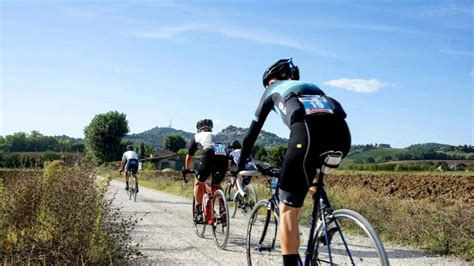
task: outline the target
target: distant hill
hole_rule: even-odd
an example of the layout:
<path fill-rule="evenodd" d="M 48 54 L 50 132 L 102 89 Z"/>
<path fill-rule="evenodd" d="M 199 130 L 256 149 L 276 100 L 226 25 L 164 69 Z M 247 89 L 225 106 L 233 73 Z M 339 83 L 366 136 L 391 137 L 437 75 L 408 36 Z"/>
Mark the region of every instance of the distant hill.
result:
<path fill-rule="evenodd" d="M 146 144 L 151 144 L 157 148 L 161 148 L 163 145 L 163 141 L 164 137 L 171 135 L 180 135 L 189 143 L 194 135 L 194 133 L 187 132 L 182 130 L 178 130 L 173 128 L 156 127 L 149 130 L 136 134 L 132 134 L 125 137 L 125 139 L 132 141 L 136 145 L 142 142 Z M 229 126 L 218 133 L 217 132 L 218 139 L 226 144 L 230 143 L 234 140 L 242 141 L 243 137 L 248 129 L 233 126 Z M 277 135 L 266 131 L 262 131 L 259 136 L 256 143 L 265 147 L 269 147 L 281 144 L 287 144 L 288 140 L 283 138 L 278 137 Z"/>
<path fill-rule="evenodd" d="M 237 127 L 230 125 L 217 134 L 220 140 L 227 144 L 235 140 L 242 142 L 244 136 L 248 129 L 244 128 Z M 273 133 L 267 132 L 262 130 L 257 139 L 256 144 L 266 147 L 271 147 L 276 145 L 287 144 L 289 139 L 282 138 Z"/>
<path fill-rule="evenodd" d="M 468 145 L 463 145 L 457 146 L 435 143 L 426 143 L 424 144 L 415 144 L 403 149 L 391 148 L 388 144 L 374 145 L 369 144 L 367 145 L 357 145 L 353 146 L 347 160 L 355 162 L 381 162 L 405 160 L 457 160 L 474 159 L 474 146 Z"/>
<path fill-rule="evenodd" d="M 161 148 L 163 145 L 163 140 L 166 136 L 173 135 L 178 135 L 184 138 L 188 144 L 195 134 L 188 132 L 168 127 L 156 127 L 149 130 L 140 133 L 128 135 L 123 139 L 133 141 L 134 145 L 138 145 L 142 142 L 146 144 L 150 144 L 157 148 Z"/>

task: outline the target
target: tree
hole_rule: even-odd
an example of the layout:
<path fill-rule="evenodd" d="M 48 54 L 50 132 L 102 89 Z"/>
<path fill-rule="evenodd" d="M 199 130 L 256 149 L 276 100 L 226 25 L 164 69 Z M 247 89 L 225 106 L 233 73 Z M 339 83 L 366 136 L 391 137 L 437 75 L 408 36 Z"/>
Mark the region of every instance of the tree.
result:
<path fill-rule="evenodd" d="M 181 149 L 186 147 L 186 142 L 184 138 L 178 135 L 171 135 L 164 138 L 163 145 L 165 149 L 175 152 L 177 152 Z"/>
<path fill-rule="evenodd" d="M 256 146 L 255 144 L 253 151 L 254 149 L 253 157 L 258 160 L 265 161 L 266 158 L 268 154 L 267 155 L 267 151 L 264 147 L 257 144 Z"/>
<path fill-rule="evenodd" d="M 146 151 L 145 146 L 143 142 L 141 142 L 139 146 L 139 157 L 141 158 L 145 158 L 146 156 Z"/>
<path fill-rule="evenodd" d="M 84 131 L 86 152 L 88 153 L 96 164 L 100 164 L 107 162 L 120 160 L 121 153 L 123 152 L 122 139 L 129 131 L 128 122 L 125 114 L 115 111 L 111 111 L 104 114 L 99 114 L 94 117 L 89 125 L 85 127 Z"/>
<path fill-rule="evenodd" d="M 71 150 L 74 152 L 84 152 L 85 148 L 85 145 L 82 143 L 76 143 L 72 144 Z"/>
<path fill-rule="evenodd" d="M 267 150 L 268 155 L 266 157 L 266 161 L 272 165 L 273 166 L 277 167 L 281 167 L 283 162 L 284 156 L 287 150 L 287 146 L 285 145 L 277 145 Z"/>

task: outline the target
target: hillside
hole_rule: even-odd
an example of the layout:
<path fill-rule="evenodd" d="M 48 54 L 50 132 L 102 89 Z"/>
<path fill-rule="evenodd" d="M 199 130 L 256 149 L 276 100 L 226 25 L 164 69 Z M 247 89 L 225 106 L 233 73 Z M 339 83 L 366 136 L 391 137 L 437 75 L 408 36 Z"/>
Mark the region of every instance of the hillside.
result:
<path fill-rule="evenodd" d="M 193 133 L 188 132 L 167 127 L 156 127 L 149 130 L 145 131 L 141 133 L 128 135 L 124 138 L 133 142 L 135 146 L 138 145 L 142 142 L 146 144 L 150 144 L 157 148 L 161 148 L 163 143 L 163 139 L 167 136 L 172 135 L 178 135 L 184 138 L 188 144 L 194 135 Z"/>
<path fill-rule="evenodd" d="M 244 136 L 247 130 L 246 128 L 241 128 L 230 125 L 217 134 L 220 140 L 225 143 L 229 143 L 235 140 L 242 142 Z M 271 147 L 277 145 L 284 144 L 288 144 L 288 139 L 282 138 L 273 133 L 267 132 L 262 130 L 257 140 L 256 144 L 266 147 Z"/>
<path fill-rule="evenodd" d="M 164 137 L 171 135 L 181 135 L 188 143 L 195 134 L 181 130 L 177 130 L 172 128 L 164 128 L 156 127 L 141 133 L 128 135 L 125 139 L 132 141 L 136 145 L 142 142 L 146 144 L 151 144 L 157 148 L 161 148 L 163 141 Z M 237 139 L 237 140 L 242 141 L 244 135 L 247 129 L 233 126 L 229 126 L 217 134 L 219 140 L 227 144 Z M 283 138 L 278 137 L 277 135 L 266 131 L 262 131 L 259 136 L 256 143 L 265 147 L 269 147 L 274 146 L 280 144 L 286 144 L 288 140 Z"/>
<path fill-rule="evenodd" d="M 403 149 L 393 148 L 386 144 L 378 145 L 354 145 L 347 159 L 353 162 L 385 162 L 390 161 L 423 160 L 457 160 L 474 159 L 474 155 L 473 146 L 467 145 L 457 146 L 434 143 L 427 143 L 423 144 L 415 144 Z"/>

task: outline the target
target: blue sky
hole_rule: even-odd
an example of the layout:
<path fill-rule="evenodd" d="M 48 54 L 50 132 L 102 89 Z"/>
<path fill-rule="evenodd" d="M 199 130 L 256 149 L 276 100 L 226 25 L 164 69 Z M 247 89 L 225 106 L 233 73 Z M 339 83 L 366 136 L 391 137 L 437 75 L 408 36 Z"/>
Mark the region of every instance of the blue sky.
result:
<path fill-rule="evenodd" d="M 217 131 L 230 124 L 245 127 L 249 125 L 263 90 L 260 77 L 266 68 L 280 58 L 291 57 L 300 68 L 302 80 L 317 84 L 329 95 L 339 100 L 346 110 L 354 144 L 373 143 L 388 143 L 396 147 L 404 147 L 414 143 L 437 142 L 451 144 L 474 144 L 473 97 L 474 80 L 473 21 L 474 14 L 472 1 L 294 1 L 290 4 L 286 1 L 22 1 L 1 0 L 1 62 L 0 66 L 1 94 L 0 136 L 19 131 L 37 130 L 48 135 L 64 134 L 82 138 L 84 128 L 96 114 L 114 110 L 126 113 L 132 134 L 158 126 L 168 126 L 171 118 L 173 127 L 194 132 L 195 121 L 206 117 L 214 119 Z M 264 129 L 288 138 L 289 131 L 275 114 L 270 114 Z"/>

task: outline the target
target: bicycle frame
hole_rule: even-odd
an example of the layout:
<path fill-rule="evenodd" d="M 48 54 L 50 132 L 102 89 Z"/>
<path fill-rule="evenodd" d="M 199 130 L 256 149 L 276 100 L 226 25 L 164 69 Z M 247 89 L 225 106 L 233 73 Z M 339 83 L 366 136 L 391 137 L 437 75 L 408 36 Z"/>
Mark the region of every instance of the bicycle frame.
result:
<path fill-rule="evenodd" d="M 323 182 L 325 174 L 320 173 L 317 181 L 315 185 L 316 187 L 316 192 L 313 196 L 313 209 L 311 219 L 310 235 L 309 235 L 307 247 L 305 254 L 305 266 L 309 266 L 311 262 L 312 257 L 312 252 L 314 248 L 314 243 L 315 233 L 318 217 L 318 215 L 323 225 L 324 235 L 326 243 L 330 243 L 327 228 L 326 217 L 332 215 L 332 209 L 325 191 Z M 337 221 L 334 221 L 336 225 L 337 230 L 340 235 L 346 249 L 348 252 L 347 244 Z M 327 245 L 327 250 L 329 258 L 329 262 L 332 266 L 332 258 L 330 244 Z M 354 261 L 349 251 L 349 256 L 353 265 L 354 265 Z"/>
<path fill-rule="evenodd" d="M 208 180 L 207 179 L 201 187 L 201 190 L 204 198 L 204 195 L 207 195 L 207 199 L 205 203 L 203 199 L 202 205 L 203 207 L 203 214 L 205 214 L 206 218 L 206 222 L 209 226 L 213 223 L 213 219 L 212 215 L 207 215 L 207 210 L 209 207 L 212 211 L 214 209 L 213 202 L 212 200 L 216 191 L 219 189 L 217 185 L 212 185 L 210 181 Z M 207 187 L 209 187 L 211 191 L 209 195 Z M 209 201 L 209 206 L 207 206 L 207 205 Z"/>
<path fill-rule="evenodd" d="M 240 171 L 238 175 L 237 176 L 236 180 L 238 195 L 239 194 L 243 197 L 247 197 L 247 195 L 244 191 L 244 189 L 242 185 L 242 178 L 245 176 L 254 176 L 259 173 L 258 172 L 257 170 L 243 170 L 245 171 Z M 235 195 L 234 196 L 234 201 L 237 195 L 237 194 Z"/>

